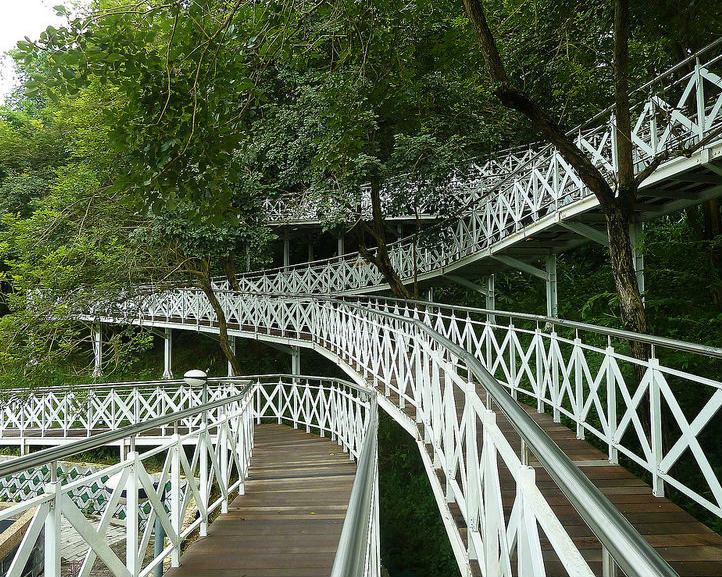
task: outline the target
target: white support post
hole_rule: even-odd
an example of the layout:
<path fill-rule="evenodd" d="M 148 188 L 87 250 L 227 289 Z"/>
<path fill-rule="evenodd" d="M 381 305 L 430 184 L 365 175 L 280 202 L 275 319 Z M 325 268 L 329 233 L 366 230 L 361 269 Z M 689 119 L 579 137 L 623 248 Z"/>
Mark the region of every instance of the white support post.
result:
<path fill-rule="evenodd" d="M 427 301 L 431 303 L 435 302 L 434 301 L 434 287 L 430 287 L 427 292 Z"/>
<path fill-rule="evenodd" d="M 555 254 L 547 255 L 546 262 L 546 289 L 547 311 L 547 316 L 552 317 L 557 317 L 558 315 L 557 273 L 556 270 L 557 259 Z"/>
<path fill-rule="evenodd" d="M 292 375 L 297 376 L 301 375 L 301 366 L 300 351 L 300 347 L 296 346 L 291 346 L 291 371 Z M 295 378 L 293 382 L 298 382 Z"/>
<path fill-rule="evenodd" d="M 61 577 L 61 523 L 62 517 L 60 507 L 60 497 L 58 493 L 61 489 L 60 483 L 56 480 L 45 485 L 44 490 L 46 494 L 52 494 L 56 496 L 49 504 L 50 509 L 45 519 L 44 528 L 44 570 L 43 575 L 46 577 Z M 56 463 L 52 462 L 50 467 L 57 467 Z M 51 474 L 51 478 L 55 479 L 55 474 Z"/>
<path fill-rule="evenodd" d="M 228 342 L 229 346 L 233 353 L 236 354 L 236 336 L 228 336 Z M 227 361 L 227 374 L 229 377 L 236 376 L 234 373 L 233 367 L 230 361 Z"/>
<path fill-rule="evenodd" d="M 654 496 L 659 497 L 664 497 L 665 493 L 664 481 L 660 475 L 659 467 L 663 457 L 662 403 L 662 396 L 659 383 L 659 360 L 651 357 L 649 361 L 650 381 L 649 385 L 650 397 L 651 449 L 652 463 L 652 490 Z"/>
<path fill-rule="evenodd" d="M 207 422 L 204 422 L 204 429 L 201 433 L 197 441 L 198 445 L 196 450 L 200 451 L 199 458 L 199 490 L 202 503 L 198 504 L 200 510 L 201 520 L 199 528 L 199 537 L 206 537 L 208 528 L 208 506 L 210 501 L 209 496 L 209 476 L 208 449 L 204 437 L 208 435 Z"/>
<path fill-rule="evenodd" d="M 630 239 L 632 251 L 633 264 L 636 274 L 637 281 L 640 293 L 644 302 L 645 297 L 644 258 L 640 243 L 643 229 L 641 220 L 636 219 L 630 226 Z"/>
<path fill-rule="evenodd" d="M 284 270 L 288 270 L 290 263 L 290 241 L 288 236 L 284 236 L 283 243 L 283 266 Z"/>
<path fill-rule="evenodd" d="M 174 443 L 171 449 L 172 453 L 171 460 L 171 477 L 170 508 L 171 524 L 176 535 L 180 535 L 182 524 L 181 498 L 180 495 L 181 484 L 180 463 L 180 453 L 183 449 L 179 440 L 179 436 L 176 432 L 173 436 Z M 180 541 L 173 548 L 171 555 L 171 567 L 178 567 L 180 564 Z"/>
<path fill-rule="evenodd" d="M 101 325 L 98 322 L 91 330 L 91 335 L 94 357 L 94 361 L 93 378 L 96 379 L 102 376 L 102 333 Z"/>
<path fill-rule="evenodd" d="M 172 368 L 172 329 L 166 328 L 164 332 L 164 364 L 163 379 L 173 379 Z"/>
<path fill-rule="evenodd" d="M 344 253 L 345 255 L 345 236 L 346 235 L 342 234 L 338 237 L 337 242 L 337 253 L 338 257 L 341 257 Z"/>
<path fill-rule="evenodd" d="M 140 571 L 138 556 L 139 536 L 138 510 L 139 508 L 139 490 L 137 463 L 138 454 L 132 450 L 128 455 L 128 459 L 134 462 L 130 466 L 130 473 L 126 482 L 126 566 L 131 576 L 136 577 Z"/>
<path fill-rule="evenodd" d="M 490 274 L 487 278 L 487 291 L 485 296 L 486 298 L 486 308 L 489 310 L 495 310 L 495 278 L 494 274 Z M 495 315 L 490 314 L 488 317 L 488 322 L 492 324 L 496 323 Z"/>

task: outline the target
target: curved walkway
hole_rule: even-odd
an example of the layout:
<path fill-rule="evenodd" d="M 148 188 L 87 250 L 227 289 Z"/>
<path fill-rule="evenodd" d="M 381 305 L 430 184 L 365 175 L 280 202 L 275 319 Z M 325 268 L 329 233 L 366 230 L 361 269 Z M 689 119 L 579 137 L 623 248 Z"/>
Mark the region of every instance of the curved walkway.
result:
<path fill-rule="evenodd" d="M 316 577 L 330 575 L 354 479 L 356 466 L 335 442 L 282 425 L 262 424 L 255 427 L 254 446 L 249 475 L 245 485 L 246 494 L 238 497 L 230 504 L 228 513 L 218 517 L 209 528 L 207 537 L 198 539 L 182 555 L 181 566 L 167 572 L 168 577 Z"/>

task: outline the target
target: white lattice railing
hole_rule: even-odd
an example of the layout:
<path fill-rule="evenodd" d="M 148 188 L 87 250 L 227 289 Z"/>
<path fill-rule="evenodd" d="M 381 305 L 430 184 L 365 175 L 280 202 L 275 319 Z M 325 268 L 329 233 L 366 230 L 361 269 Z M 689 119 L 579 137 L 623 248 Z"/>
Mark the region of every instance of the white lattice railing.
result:
<path fill-rule="evenodd" d="M 125 426 L 143 423 L 150 419 L 189 408 L 201 404 L 203 392 L 197 387 L 190 387 L 181 380 L 147 382 L 98 384 L 69 387 L 6 389 L 0 392 L 0 445 L 32 440 L 39 438 L 51 438 L 57 441 L 60 436 L 68 441 L 107 430 L 115 430 Z M 242 387 L 240 381 L 212 380 L 207 390 L 207 400 L 212 401 L 239 393 Z M 178 424 L 186 430 L 199 426 L 202 417 L 195 415 Z M 157 436 L 166 436 L 167 428 L 163 427 L 153 433 Z M 220 416 L 215 412 L 210 412 L 207 417 L 214 423 Z"/>
<path fill-rule="evenodd" d="M 533 575 L 544 575 L 539 530 L 549 539 L 558 557 L 574 576 L 592 574 L 533 481 L 533 472 L 513 450 L 496 425 L 499 409 L 525 439 L 533 423 L 509 394 L 503 395 L 494 387 L 504 387 L 515 396 L 523 393 L 532 397 L 539 410 L 550 409 L 558 419 L 562 414 L 574 420 L 580 436 L 587 432 L 608 443 L 612 463 L 621 452 L 651 472 L 655 493 L 661 494 L 665 481 L 718 515 L 722 501 L 719 478 L 699 446 L 699 439 L 718 424 L 713 418 L 720 408 L 720 381 L 663 363 L 656 357 L 640 363 L 625 353 L 621 344 L 630 334 L 540 317 L 470 309 L 460 310 L 425 304 L 404 305 L 392 300 L 370 299 L 347 300 L 218 292 L 232 333 L 311 346 L 333 358 L 361 382 L 371 382 L 395 402 L 384 406 L 403 424 L 405 410 L 411 409 L 431 446 L 433 467 L 442 470 L 446 488 L 445 498 L 459 504 L 469 531 L 468 549 L 454 526 L 447 526 L 460 565 L 465 571 L 471 558 L 486 566 L 483 574 L 495 575 L 513 562 L 533 564 Z M 202 291 L 178 290 L 147 297 L 121 312 L 90 315 L 102 321 L 214 330 L 215 316 Z M 543 461 L 548 437 L 542 434 L 526 444 L 572 502 L 591 487 L 565 485 L 574 473 L 563 467 L 564 454 Z M 681 417 L 671 379 L 680 379 L 698 388 L 703 410 L 693 417 Z M 517 488 L 513 523 L 504 525 L 499 503 L 499 464 L 511 473 Z M 631 537 L 618 534 L 604 545 L 626 571 L 640 561 L 624 547 Z M 699 484 L 685 484 L 670 468 L 687 449 L 699 474 Z M 719 358 L 722 351 L 651 337 L 642 337 L 663 345 Z M 662 446 L 661 411 L 671 411 L 679 428 L 666 431 L 673 445 Z M 584 518 L 598 536 L 603 536 L 592 511 Z M 644 429 L 642 411 L 651 411 L 651 437 Z M 644 373 L 639 386 L 634 382 L 635 365 Z M 479 397 L 480 385 L 497 396 Z M 647 544 L 637 534 L 636 548 Z M 665 569 L 655 568 L 658 574 L 674 574 Z M 498 322 L 503 318 L 513 318 L 509 325 Z M 491 534 L 480 527 L 497 527 Z M 428 471 L 433 484 L 436 472 Z"/>
<path fill-rule="evenodd" d="M 441 273 L 444 269 L 493 252 L 503 244 L 526 238 L 532 230 L 554 225 L 560 219 L 564 219 L 572 205 L 588 210 L 596 206 L 596 199 L 556 149 L 547 146 L 526 157 L 513 157 L 521 162 L 508 163 L 502 157 L 488 173 L 493 177 L 480 179 L 472 197 L 480 199 L 451 224 L 442 224 L 434 234 L 439 237 L 428 247 L 415 246 L 413 239 L 405 239 L 390 245 L 390 259 L 400 278 L 407 280 Z M 642 170 L 659 154 L 672 153 L 672 158 L 661 166 L 656 173 L 672 176 L 691 165 L 677 162 L 682 154 L 681 145 L 699 147 L 693 156 L 696 164 L 704 163 L 711 149 L 718 149 L 722 136 L 722 75 L 718 42 L 687 68 L 679 65 L 642 89 L 651 91 L 633 110 L 634 127 L 632 135 L 636 171 Z M 347 292 L 361 292 L 384 287 L 382 274 L 358 253 L 350 253 L 341 257 L 239 276 L 240 288 L 245 292 L 300 294 L 335 294 Z M 590 156 L 593 163 L 613 180 L 616 167 L 616 131 L 613 116 L 606 112 L 591 123 L 591 128 L 580 129 L 576 137 L 577 146 Z M 219 280 L 218 287 L 228 288 L 227 281 Z M 510 170 L 498 173 L 496 166 Z M 449 187 L 458 186 L 452 178 Z"/>
<path fill-rule="evenodd" d="M 465 172 L 452 174 L 444 185 L 438 188 L 433 205 L 428 201 L 414 206 L 414 200 L 425 184 L 408 175 L 398 176 L 386 183 L 380 194 L 382 202 L 386 209 L 386 217 L 393 219 L 415 219 L 417 214 L 422 217 L 435 217 L 454 209 L 459 210 L 476 201 L 480 192 L 492 188 L 495 183 L 524 164 L 538 152 L 534 147 L 526 146 L 499 151 L 490 157 L 470 162 Z M 344 217 L 348 220 L 355 218 L 371 218 L 371 197 L 369 184 L 359 188 L 359 198 L 356 206 L 349 206 L 347 200 L 318 199 L 310 195 L 302 196 L 291 194 L 266 200 L 263 207 L 265 219 L 275 224 L 309 223 L 338 216 Z"/>
<path fill-rule="evenodd" d="M 35 512 L 20 545 L 14 554 L 7 577 L 20 577 L 39 537 L 44 541 L 44 576 L 59 577 L 62 573 L 61 542 L 61 524 L 66 520 L 80 536 L 88 549 L 78 575 L 86 576 L 99 567 L 118 577 L 144 577 L 169 558 L 172 566 L 179 566 L 182 542 L 196 531 L 205 536 L 211 514 L 217 511 L 226 512 L 233 493 L 243 494 L 253 443 L 254 421 L 271 419 L 305 427 L 309 431 L 328 435 L 354 458 L 358 458 L 366 446 L 367 436 L 375 446 L 374 394 L 355 385 L 338 379 L 281 376 L 222 379 L 224 387 L 216 387 L 220 397 L 210 402 L 175 410 L 166 405 L 167 413 L 147 414 L 145 422 L 98 434 L 56 448 L 43 450 L 0 466 L 0 475 L 18 474 L 43 465 L 56 472 L 58 459 L 124 439 L 131 445 L 131 452 L 119 463 L 69 482 L 61 482 L 53 476 L 42 494 L 0 511 L 0 520 L 13 519 L 31 509 Z M 118 481 L 108 493 L 99 523 L 92 524 L 71 496 L 91 484 L 103 484 L 110 475 Z M 128 511 L 137 511 L 144 498 L 151 506 L 142 524 L 140 515 L 126 515 L 124 526 L 125 556 L 110 547 L 106 534 L 122 503 Z M 366 515 L 377 522 L 367 534 L 369 558 L 365 560 L 366 576 L 379 576 L 377 504 Z M 166 426 L 169 432 L 159 445 L 142 453 L 135 451 L 137 435 Z M 133 399 L 148 383 L 139 383 L 115 388 L 124 391 Z M 199 517 L 185 526 L 182 521 L 192 503 L 198 508 Z M 160 527 L 167 538 L 161 548 L 153 543 Z M 149 468 L 162 461 L 161 474 L 151 475 Z M 183 423 L 193 423 L 194 428 L 183 434 L 178 432 Z M 47 426 L 65 427 L 64 421 L 52 418 Z M 375 474 L 366 481 L 376 484 Z M 201 420 L 189 419 L 198 415 Z"/>

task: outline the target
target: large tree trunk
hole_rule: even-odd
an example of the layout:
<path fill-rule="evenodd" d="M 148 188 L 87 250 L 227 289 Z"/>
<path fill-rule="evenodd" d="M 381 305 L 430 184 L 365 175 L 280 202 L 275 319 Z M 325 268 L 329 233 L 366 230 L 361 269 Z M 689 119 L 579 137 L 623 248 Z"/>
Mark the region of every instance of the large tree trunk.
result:
<path fill-rule="evenodd" d="M 385 221 L 381 207 L 380 194 L 381 183 L 379 177 L 372 177 L 371 182 L 371 192 L 373 227 L 365 227 L 374 238 L 377 245 L 375 253 L 363 245 L 359 248 L 361 255 L 376 267 L 383 276 L 395 297 L 406 300 L 414 298 L 414 296 L 406 287 L 391 263 L 388 248 L 385 229 Z"/>
<path fill-rule="evenodd" d="M 529 119 L 534 129 L 556 147 L 565 160 L 573 167 L 584 183 L 596 196 L 607 221 L 611 258 L 623 324 L 626 329 L 639 332 L 648 332 L 646 313 L 634 271 L 629 230 L 632 220 L 631 208 L 634 203 L 638 184 L 635 179 L 632 158 L 631 127 L 628 90 L 628 57 L 629 9 L 627 0 L 615 0 L 615 96 L 617 119 L 617 153 L 619 164 L 617 179 L 617 195 L 602 173 L 576 145 L 573 140 L 549 114 L 528 95 L 517 88 L 507 75 L 493 35 L 488 25 L 481 0 L 463 0 L 465 8 L 481 46 L 484 57 L 492 79 L 497 85 L 495 91 L 500 100 L 506 107 L 519 111 Z M 644 355 L 644 348 L 630 342 L 632 349 Z"/>
<path fill-rule="evenodd" d="M 618 203 L 605 209 L 605 216 L 609 240 L 609 249 L 612 269 L 624 328 L 643 334 L 648 332 L 647 318 L 638 283 L 633 261 L 633 256 L 629 230 L 630 223 L 632 219 L 628 209 Z M 640 352 L 646 349 L 636 349 Z"/>
<path fill-rule="evenodd" d="M 201 264 L 201 270 L 198 276 L 201 288 L 207 297 L 216 315 L 219 332 L 219 345 L 226 358 L 231 365 L 235 375 L 241 375 L 242 371 L 235 354 L 230 345 L 229 340 L 226 316 L 222 306 L 216 295 L 210 276 L 210 264 L 204 260 Z"/>

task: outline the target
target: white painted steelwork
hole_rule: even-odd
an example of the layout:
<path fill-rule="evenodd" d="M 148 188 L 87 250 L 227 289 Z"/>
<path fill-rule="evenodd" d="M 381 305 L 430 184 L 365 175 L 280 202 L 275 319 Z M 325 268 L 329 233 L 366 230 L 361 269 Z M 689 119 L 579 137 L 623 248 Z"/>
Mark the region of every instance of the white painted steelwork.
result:
<path fill-rule="evenodd" d="M 490 189 L 494 183 L 524 164 L 534 156 L 538 147 L 526 146 L 497 151 L 492 157 L 470 161 L 468 169 L 462 174 L 452 174 L 438 195 L 437 201 L 447 203 L 447 207 L 433 206 L 425 202 L 414 207 L 413 200 L 427 183 L 419 182 L 409 175 L 401 175 L 389 180 L 381 191 L 381 201 L 387 209 L 387 218 L 394 220 L 414 220 L 418 214 L 420 218 L 434 218 L 446 210 L 462 208 L 477 200 L 480 192 Z M 291 194 L 264 200 L 264 215 L 269 222 L 278 225 L 319 223 L 322 217 L 328 218 L 339 216 L 348 220 L 359 218 L 371 219 L 371 197 L 369 184 L 359 188 L 359 198 L 356 206 L 349 206 L 348 201 L 326 199 L 322 202 L 311 195 L 302 196 Z"/>
<path fill-rule="evenodd" d="M 390 244 L 390 260 L 401 279 L 409 283 L 414 277 L 421 281 L 459 269 L 477 260 L 489 257 L 556 225 L 597 208 L 598 200 L 583 184 L 576 172 L 554 147 L 543 147 L 532 155 L 512 156 L 513 162 L 501 157 L 489 171 L 491 177 L 474 180 L 471 187 L 480 186 L 470 197 L 475 199 L 469 209 L 451 223 L 441 223 L 436 231 L 440 239 L 429 247 L 416 247 L 412 237 Z M 637 91 L 637 96 L 651 90 L 632 110 L 635 171 L 640 172 L 660 154 L 671 154 L 642 184 L 642 191 L 654 189 L 687 171 L 703 166 L 710 169 L 707 179 L 722 173 L 722 167 L 712 162 L 722 157 L 722 79 L 719 72 L 721 59 L 718 42 L 689 64 L 691 72 L 680 64 Z M 358 253 L 349 253 L 344 256 L 254 273 L 239 274 L 240 289 L 246 292 L 309 294 L 359 293 L 386 288 L 382 274 Z M 609 109 L 576 131 L 576 144 L 612 182 L 616 170 L 616 129 L 613 116 Z M 722 185 L 709 185 L 707 194 L 720 195 Z M 681 145 L 697 148 L 690 154 L 682 154 Z M 469 189 L 454 179 L 448 186 Z M 216 282 L 220 288 L 229 288 L 227 281 L 220 279 Z"/>
<path fill-rule="evenodd" d="M 444 312 L 440 305 L 418 303 L 409 305 L 382 299 L 339 300 L 330 298 L 248 294 L 218 291 L 231 334 L 313 348 L 342 366 L 359 384 L 372 383 L 384 392 L 379 404 L 422 443 L 432 444 L 426 467 L 462 573 L 470 570 L 470 560 L 478 560 L 486 575 L 506 574 L 514 558 L 521 568 L 533 567 L 524 574 L 544 575 L 539 531 L 544 534 L 571 575 L 588 575 L 592 573 L 533 481 L 533 471 L 516 455 L 496 424 L 498 418 L 508 419 L 618 563 L 628 574 L 675 574 L 519 406 L 503 386 L 515 393 L 536 394 L 539 410 L 549 405 L 554 411 L 578 420 L 579 431 L 595 431 L 615 449 L 635 457 L 655 475 L 657 492 L 663 480 L 678 486 L 712 511 L 719 512 L 719 479 L 704 474 L 709 465 L 704 455 L 698 455 L 696 437 L 720 406 L 719 382 L 663 365 L 655 358 L 641 364 L 645 374 L 636 391 L 622 373 L 636 362 L 607 343 L 596 345 L 592 333 L 570 339 L 557 330 L 554 319 L 521 315 L 535 324 L 531 327 L 500 324 L 501 319 L 516 315 L 495 311 L 496 322 L 488 323 L 485 318 L 489 311 Z M 215 314 L 201 290 L 185 289 L 148 296 L 119 312 L 91 315 L 101 321 L 215 332 Z M 664 378 L 670 374 L 687 379 L 708 393 L 706 410 L 693 424 L 678 420 L 683 430 L 675 447 L 664 454 L 658 429 L 661 401 L 671 408 L 676 401 Z M 706 499 L 702 487 L 688 487 L 662 467 L 688 446 L 714 495 Z M 602 390 L 615 392 L 620 399 L 628 400 L 627 407 L 611 426 L 596 427 L 591 409 L 603 405 Z M 504 524 L 498 475 L 500 462 L 512 475 L 518 489 L 512 522 Z M 641 401 L 651 390 L 654 432 L 650 443 L 640 429 Z M 458 503 L 469 532 L 468 548 L 451 517 L 447 502 Z M 552 444 L 558 452 L 545 461 L 543 456 Z M 617 405 L 611 405 L 599 414 L 613 415 Z M 633 448 L 638 440 L 643 448 L 640 457 Z M 446 491 L 436 477 L 442 471 Z M 415 422 L 405 412 L 413 407 Z"/>
<path fill-rule="evenodd" d="M 369 455 L 369 442 L 373 445 L 371 465 L 365 460 L 363 484 L 377 486 L 375 398 L 374 391 L 337 379 L 280 375 L 221 380 L 215 390 L 221 397 L 206 404 L 196 403 L 179 411 L 155 404 L 158 414 L 154 417 L 149 406 L 145 421 L 41 451 L 0 465 L 0 477 L 21 473 L 28 469 L 46 465 L 54 470 L 59 459 L 123 440 L 130 444 L 132 450 L 122 462 L 65 484 L 54 480 L 46 485 L 44 494 L 19 503 L 0 512 L 0 520 L 11 519 L 31 509 L 37 509 L 10 566 L 8 577 L 19 577 L 40 534 L 44 529 L 45 577 L 61 577 L 60 530 L 64 518 L 76 531 L 89 548 L 78 576 L 88 576 L 95 564 L 103 564 L 115 577 L 145 577 L 170 556 L 172 566 L 179 566 L 182 542 L 197 529 L 201 536 L 206 535 L 210 515 L 216 511 L 227 512 L 229 500 L 234 493 L 243 494 L 252 450 L 254 422 L 268 419 L 306 427 L 307 431 L 330 436 L 354 459 Z M 100 483 L 109 476 L 117 476 L 118 481 L 111 490 L 98 527 L 92 526 L 72 499 L 72 492 L 94 483 Z M 137 515 L 127 515 L 124 526 L 126 547 L 125 560 L 121 560 L 108 544 L 105 535 L 122 499 L 126 502 L 126 511 L 137 511 L 141 499 L 146 499 L 152 506 L 142 527 Z M 378 502 L 373 498 L 364 514 L 370 522 L 364 535 L 367 546 L 360 563 L 366 571 L 354 575 L 377 577 L 380 573 L 378 534 Z M 160 445 L 141 453 L 135 451 L 136 442 L 143 433 L 161 428 L 170 430 Z M 162 525 L 169 543 L 154 550 L 150 545 L 156 520 Z M 119 390 L 130 391 L 129 399 L 135 400 L 147 383 L 125 383 Z M 192 499 L 199 510 L 199 518 L 184 527 L 182 523 Z M 148 470 L 148 461 L 163 461 L 160 477 L 154 480 Z M 198 417 L 201 421 L 187 433 L 177 433 L 183 423 L 195 423 Z M 354 525 L 358 520 L 351 509 L 345 523 Z M 352 502 L 360 500 L 356 483 L 351 496 Z M 49 425 L 65 428 L 65 422 L 52 419 Z M 186 447 L 192 446 L 192 456 L 188 457 Z"/>

